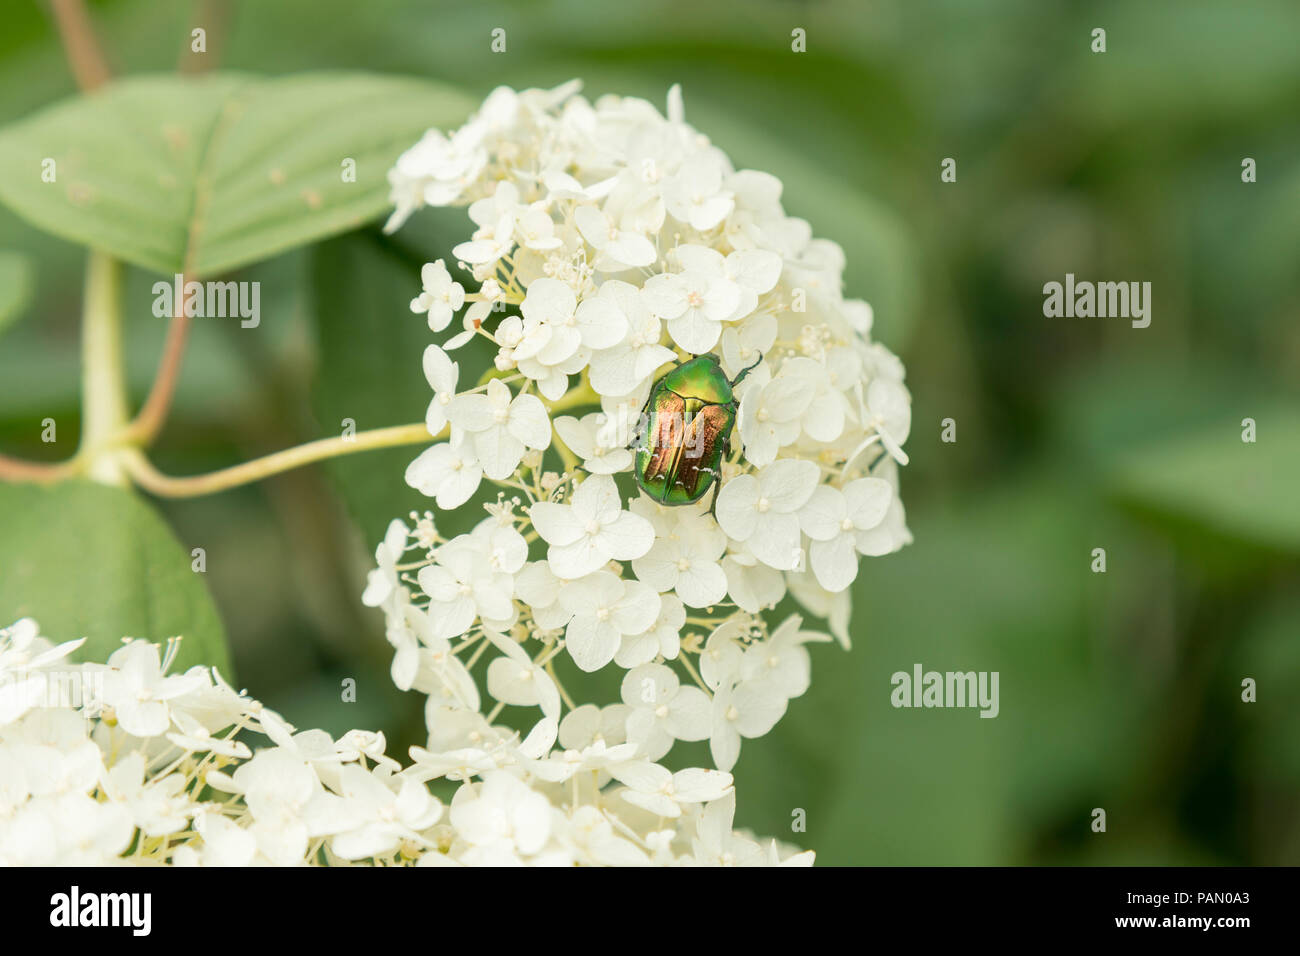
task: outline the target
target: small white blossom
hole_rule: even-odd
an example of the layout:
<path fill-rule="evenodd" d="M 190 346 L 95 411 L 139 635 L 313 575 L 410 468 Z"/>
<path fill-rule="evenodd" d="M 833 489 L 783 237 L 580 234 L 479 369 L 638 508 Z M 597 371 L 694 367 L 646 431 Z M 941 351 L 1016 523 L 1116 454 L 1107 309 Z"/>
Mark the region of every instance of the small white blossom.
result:
<path fill-rule="evenodd" d="M 650 760 L 658 760 L 671 749 L 674 740 L 693 741 L 706 739 L 709 735 L 712 718 L 709 699 L 699 688 L 682 686 L 675 672 L 662 664 L 645 664 L 628 671 L 621 685 L 621 698 L 631 709 L 627 719 L 627 737 L 630 742 L 637 744 L 639 754 Z"/>
<path fill-rule="evenodd" d="M 813 462 L 797 459 L 781 459 L 760 470 L 757 475 L 742 474 L 725 483 L 718 495 L 716 508 L 719 524 L 727 534 L 738 541 L 746 543 L 757 558 L 772 568 L 787 570 L 797 567 L 801 560 L 799 512 L 809 500 L 819 481 L 819 470 Z"/>
<path fill-rule="evenodd" d="M 818 486 L 801 512 L 801 525 L 812 541 L 809 551 L 811 568 L 821 585 L 831 592 L 843 591 L 856 579 L 859 564 L 855 551 L 874 546 L 874 540 L 866 535 L 883 520 L 893 499 L 893 490 L 889 483 L 879 478 L 863 478 L 847 483 L 840 489 L 825 485 Z"/>
<path fill-rule="evenodd" d="M 509 387 L 496 378 L 488 382 L 486 393 L 459 394 L 450 405 L 447 414 L 453 426 L 468 435 L 473 444 L 475 455 L 486 477 L 497 480 L 506 478 L 517 468 L 527 448 L 544 450 L 551 442 L 551 425 L 544 406 L 536 396 L 523 394 L 513 397 Z"/>
<path fill-rule="evenodd" d="M 483 476 L 483 469 L 469 440 L 463 438 L 458 441 L 442 442 L 427 448 L 405 470 L 405 483 L 427 496 L 434 498 L 439 509 L 450 510 L 458 507 L 470 499 L 478 488 Z"/>
<path fill-rule="evenodd" d="M 656 592 L 640 581 L 625 581 L 608 571 L 597 571 L 567 585 L 560 591 L 559 600 L 571 616 L 566 627 L 566 649 L 580 669 L 590 672 L 601 668 L 613 660 L 625 636 L 639 634 L 649 629 L 658 617 L 662 601 Z"/>
<path fill-rule="evenodd" d="M 419 296 L 411 301 L 410 308 L 416 314 L 427 313 L 430 331 L 439 332 L 448 326 L 455 313 L 463 306 L 465 299 L 465 289 L 452 279 L 441 258 L 422 267 L 421 276 L 423 290 Z"/>
<path fill-rule="evenodd" d="M 655 542 L 653 528 L 645 519 L 624 510 L 614 481 L 610 476 L 593 475 L 581 483 L 568 505 L 542 501 L 532 506 L 530 516 L 539 534 L 549 544 L 548 559 L 552 571 L 560 578 L 571 579 L 583 577 L 599 569 L 610 560 L 632 560 L 645 554 Z"/>

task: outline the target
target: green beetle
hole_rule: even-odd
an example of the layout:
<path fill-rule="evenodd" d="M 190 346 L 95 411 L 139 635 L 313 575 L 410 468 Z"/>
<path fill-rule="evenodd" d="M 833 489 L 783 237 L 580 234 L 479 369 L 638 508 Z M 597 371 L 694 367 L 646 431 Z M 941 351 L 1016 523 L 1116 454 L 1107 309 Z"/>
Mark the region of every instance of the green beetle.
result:
<path fill-rule="evenodd" d="M 730 437 L 738 412 L 733 389 L 753 366 L 742 371 L 733 382 L 728 380 L 715 355 L 707 354 L 683 362 L 668 371 L 654 385 L 642 413 L 635 455 L 635 475 L 638 485 L 654 500 L 666 505 L 686 505 L 700 500 L 718 480 L 722 460 L 730 452 Z"/>

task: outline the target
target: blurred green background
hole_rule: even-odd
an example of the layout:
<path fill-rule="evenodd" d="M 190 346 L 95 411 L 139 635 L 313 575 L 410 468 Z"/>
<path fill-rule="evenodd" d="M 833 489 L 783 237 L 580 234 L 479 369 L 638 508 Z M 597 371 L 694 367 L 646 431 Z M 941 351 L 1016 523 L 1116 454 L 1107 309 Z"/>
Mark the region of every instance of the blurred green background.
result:
<path fill-rule="evenodd" d="M 730 152 L 737 166 L 767 169 L 785 180 L 785 208 L 846 249 L 848 292 L 874 303 L 878 337 L 905 359 L 915 416 L 902 492 L 916 543 L 898 555 L 866 562 L 854 590 L 854 648 L 815 647 L 812 688 L 767 738 L 746 743 L 738 766 L 739 824 L 816 849 L 822 864 L 1300 863 L 1300 77 L 1300 5 L 1288 0 L 1073 3 L 1026 0 L 923 2 L 437 3 L 336 0 L 172 3 L 123 1 L 89 5 L 115 74 L 168 71 L 184 60 L 191 26 L 205 25 L 218 67 L 271 74 L 339 68 L 440 78 L 480 97 L 496 85 L 547 86 L 580 76 L 590 96 L 616 91 L 663 103 L 669 84 L 683 83 L 687 118 Z M 467 219 L 457 210 L 422 214 L 392 240 L 370 227 L 238 272 L 262 283 L 262 326 L 196 322 L 175 407 L 153 457 L 167 473 L 194 474 L 329 434 L 348 416 L 362 429 L 419 420 L 428 396 L 418 357 L 430 333 L 407 309 L 422 262 L 446 254 Z M 381 616 L 358 603 L 371 552 L 389 519 L 427 504 L 401 482 L 409 448 L 312 467 L 224 495 L 160 505 L 182 545 L 207 549 L 207 581 L 230 639 L 238 682 L 300 726 L 383 728 L 398 748 L 422 741 L 421 698 L 391 688 Z M 0 311 L 13 320 L 0 339 L 0 450 L 33 458 L 65 458 L 77 438 L 81 249 L 47 236 L 0 208 Z M 75 92 L 44 3 L 12 2 L 0 40 L 0 121 L 7 123 Z M 929 669 L 1000 671 L 1001 714 L 890 708 L 890 674 L 919 662 Z M 1082 279 L 1151 281 L 1152 326 L 1138 331 L 1123 320 L 1044 318 L 1041 287 L 1069 271 Z M 150 274 L 129 271 L 127 333 L 132 398 L 144 398 L 161 347 L 164 323 L 148 313 Z M 69 600 L 94 568 L 66 567 Z M 42 418 L 60 422 L 58 446 L 40 444 Z M 358 678 L 358 702 L 339 704 L 342 678 Z M 494 27 L 507 29 L 507 53 L 488 52 Z M 1092 28 L 1107 29 L 1107 53 L 1090 52 Z M 1258 681 L 1258 703 L 1240 701 L 1244 677 Z M 807 53 L 791 53 L 792 28 L 807 30 Z M 957 159 L 957 182 L 939 181 L 943 158 Z M 1107 810 L 1107 833 L 1090 831 L 1092 808 Z M 1258 182 L 1241 182 L 1242 158 L 1257 160 Z M 807 833 L 789 832 L 794 808 L 807 811 Z M 957 420 L 957 442 L 940 442 L 942 419 Z M 1107 573 L 1090 572 L 1095 547 L 1107 549 Z M 1240 440 L 1245 417 L 1257 420 L 1258 442 Z"/>

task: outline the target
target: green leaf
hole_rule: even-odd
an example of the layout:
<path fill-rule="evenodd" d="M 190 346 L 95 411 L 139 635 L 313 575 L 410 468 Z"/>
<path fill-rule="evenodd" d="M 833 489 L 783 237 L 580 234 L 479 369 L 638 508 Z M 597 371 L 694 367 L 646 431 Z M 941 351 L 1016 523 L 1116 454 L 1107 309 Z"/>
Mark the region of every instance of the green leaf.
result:
<path fill-rule="evenodd" d="M 1216 426 L 1151 445 L 1123 458 L 1114 471 L 1113 486 L 1121 497 L 1160 513 L 1192 522 L 1227 537 L 1292 552 L 1300 551 L 1300 507 L 1296 498 L 1296 476 L 1300 474 L 1300 417 L 1292 407 L 1262 407 L 1252 416 L 1256 423 L 1256 442 L 1243 441 L 1241 419 L 1221 420 Z"/>
<path fill-rule="evenodd" d="M 100 92 L 64 101 L 0 132 L 0 200 L 38 227 L 154 271 L 200 277 L 222 272 L 361 225 L 387 209 L 387 172 L 394 160 L 429 128 L 459 125 L 474 103 L 450 87 L 420 80 L 355 73 L 305 74 L 279 79 L 227 73 L 193 77 L 135 77 L 115 83 Z M 42 181 L 44 160 L 54 160 L 55 182 Z M 344 181 L 344 160 L 355 160 L 355 182 Z"/>
<path fill-rule="evenodd" d="M 21 314 L 31 300 L 34 286 L 32 261 L 29 256 L 19 252 L 8 250 L 0 250 L 0 333 Z"/>
<path fill-rule="evenodd" d="M 77 653 L 82 659 L 102 661 L 118 647 L 123 637 L 145 638 L 158 643 L 178 634 L 184 637 L 175 666 L 179 670 L 195 664 L 216 665 L 226 677 L 232 676 L 224 631 L 202 575 L 192 570 L 192 559 L 155 511 L 129 491 L 97 484 L 70 482 L 44 488 L 25 485 L 0 485 L 0 620 L 7 624 L 23 616 L 37 619 L 45 635 L 57 642 L 83 637 L 89 638 Z"/>

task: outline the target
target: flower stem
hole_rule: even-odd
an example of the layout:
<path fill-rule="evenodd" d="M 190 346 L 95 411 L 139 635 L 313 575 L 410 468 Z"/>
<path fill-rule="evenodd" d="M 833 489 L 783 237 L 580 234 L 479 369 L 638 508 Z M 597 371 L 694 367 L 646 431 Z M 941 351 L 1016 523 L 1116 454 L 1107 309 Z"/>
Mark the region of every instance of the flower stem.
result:
<path fill-rule="evenodd" d="M 131 443 L 146 446 L 152 443 L 164 424 L 175 392 L 190 325 L 190 317 L 186 315 L 182 304 L 178 301 L 176 313 L 169 322 L 163 350 L 152 386 L 145 402 L 130 425 L 128 431 L 128 437 Z M 185 282 L 182 276 L 182 289 Z"/>
<path fill-rule="evenodd" d="M 88 258 L 83 309 L 82 432 L 79 454 L 87 458 L 87 474 L 93 481 L 122 486 L 128 484 L 116 440 L 127 420 L 126 387 L 122 359 L 121 318 L 122 264 L 108 254 L 92 250 Z"/>
<path fill-rule="evenodd" d="M 51 5 L 66 58 L 79 88 L 85 91 L 93 90 L 108 80 L 110 75 L 105 59 L 84 6 L 81 0 L 52 0 Z"/>
<path fill-rule="evenodd" d="M 78 458 L 56 463 L 33 462 L 0 454 L 0 482 L 24 482 L 47 483 L 57 481 L 75 474 L 80 470 L 81 462 Z"/>
<path fill-rule="evenodd" d="M 434 441 L 423 423 L 359 432 L 352 436 L 317 440 L 228 468 L 202 475 L 183 477 L 167 476 L 158 471 L 138 449 L 129 449 L 124 454 L 124 462 L 131 475 L 140 486 L 160 497 L 195 497 L 230 489 L 315 462 L 367 450 L 415 444 L 424 444 Z"/>

